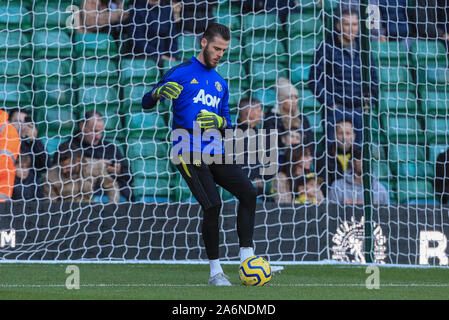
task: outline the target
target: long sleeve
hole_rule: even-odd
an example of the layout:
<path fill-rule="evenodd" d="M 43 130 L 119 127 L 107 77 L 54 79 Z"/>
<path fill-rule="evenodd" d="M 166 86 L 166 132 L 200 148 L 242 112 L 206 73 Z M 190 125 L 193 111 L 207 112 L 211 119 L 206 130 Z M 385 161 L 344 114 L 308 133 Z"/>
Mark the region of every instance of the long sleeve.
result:
<path fill-rule="evenodd" d="M 309 77 L 309 88 L 314 94 L 316 98 L 321 104 L 329 107 L 333 106 L 333 97 L 332 93 L 328 91 L 325 84 L 326 72 L 326 67 L 325 42 L 323 41 L 319 46 L 315 53 L 314 60 L 311 66 Z"/>

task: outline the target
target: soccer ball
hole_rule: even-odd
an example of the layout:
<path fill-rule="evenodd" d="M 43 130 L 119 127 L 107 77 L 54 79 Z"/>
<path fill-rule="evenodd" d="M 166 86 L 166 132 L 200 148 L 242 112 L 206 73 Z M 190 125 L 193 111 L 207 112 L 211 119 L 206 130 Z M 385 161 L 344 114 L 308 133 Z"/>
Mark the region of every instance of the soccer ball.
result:
<path fill-rule="evenodd" d="M 269 282 L 271 279 L 272 274 L 270 265 L 268 261 L 262 257 L 258 256 L 254 256 L 247 259 L 240 264 L 239 271 L 239 276 L 242 283 L 247 286 L 262 286 Z"/>

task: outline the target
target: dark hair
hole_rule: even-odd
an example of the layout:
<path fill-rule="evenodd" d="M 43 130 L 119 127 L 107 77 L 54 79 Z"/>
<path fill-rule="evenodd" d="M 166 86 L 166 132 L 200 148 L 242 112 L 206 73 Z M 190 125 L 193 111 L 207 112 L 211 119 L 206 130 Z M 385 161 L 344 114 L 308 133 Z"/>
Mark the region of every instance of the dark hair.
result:
<path fill-rule="evenodd" d="M 359 10 L 358 6 L 342 2 L 340 4 L 335 10 L 334 22 L 336 23 L 340 22 L 342 17 L 345 15 L 355 15 L 360 16 L 359 14 Z"/>
<path fill-rule="evenodd" d="M 25 113 L 27 114 L 26 119 L 26 121 L 30 121 L 31 117 L 30 119 L 29 112 L 30 111 L 24 108 L 12 108 L 14 109 L 10 109 L 8 113 L 9 119 L 11 119 L 14 114 L 17 113 Z"/>
<path fill-rule="evenodd" d="M 54 153 L 54 163 L 56 164 L 60 164 L 68 159 L 75 160 L 73 159 L 81 158 L 82 154 L 81 149 L 78 148 L 73 150 L 72 145 L 73 147 L 72 142 L 68 141 L 63 143 L 58 147 L 58 151 Z"/>
<path fill-rule="evenodd" d="M 300 160 L 306 156 L 312 154 L 310 149 L 306 146 L 302 145 L 294 145 L 287 149 L 284 156 L 284 160 L 285 164 L 280 168 L 280 171 L 284 173 L 288 176 L 292 175 L 293 168 L 294 166 L 299 164 Z"/>
<path fill-rule="evenodd" d="M 223 38 L 224 40 L 229 41 L 230 39 L 230 29 L 226 26 L 222 24 L 216 23 L 212 23 L 210 24 L 209 24 L 203 35 L 203 38 L 206 38 L 208 42 L 209 42 L 213 41 L 214 37 L 218 35 L 219 36 Z"/>

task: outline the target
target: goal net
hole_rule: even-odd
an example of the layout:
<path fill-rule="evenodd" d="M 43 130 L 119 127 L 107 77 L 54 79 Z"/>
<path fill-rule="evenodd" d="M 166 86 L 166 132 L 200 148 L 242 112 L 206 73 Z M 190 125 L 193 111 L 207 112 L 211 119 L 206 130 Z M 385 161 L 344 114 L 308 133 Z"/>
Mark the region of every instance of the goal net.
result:
<path fill-rule="evenodd" d="M 81 0 L 0 1 L 0 100 L 21 137 L 22 152 L 15 162 L 16 172 L 12 199 L 0 204 L 0 261 L 181 261 L 200 262 L 206 259 L 201 233 L 202 210 L 171 161 L 172 104 L 165 101 L 152 110 L 142 110 L 142 97 L 173 67 L 199 53 L 201 33 L 212 20 L 230 27 L 230 46 L 216 70 L 228 82 L 230 116 L 234 126 L 248 125 L 257 133 L 274 128 L 278 147 L 271 146 L 277 171 L 270 175 L 260 175 L 257 153 L 261 139 L 256 139 L 257 148 L 244 149 L 243 156 L 253 152 L 256 163 L 242 163 L 258 192 L 254 242 L 255 252 L 274 262 L 338 262 L 447 265 L 446 251 L 449 222 L 444 180 L 449 131 L 449 86 L 446 7 L 413 1 L 342 1 L 325 0 L 271 1 L 146 1 L 142 0 L 100 1 L 92 9 Z M 224 205 L 220 217 L 220 256 L 225 261 L 238 261 L 238 241 L 236 227 L 237 198 L 219 186 Z M 235 141 L 248 139 L 248 135 L 235 135 Z M 256 117 L 259 104 L 265 115 Z M 72 150 L 67 160 L 64 146 Z M 102 121 L 90 111 L 101 113 Z M 27 114 L 21 119 L 16 109 Z"/>

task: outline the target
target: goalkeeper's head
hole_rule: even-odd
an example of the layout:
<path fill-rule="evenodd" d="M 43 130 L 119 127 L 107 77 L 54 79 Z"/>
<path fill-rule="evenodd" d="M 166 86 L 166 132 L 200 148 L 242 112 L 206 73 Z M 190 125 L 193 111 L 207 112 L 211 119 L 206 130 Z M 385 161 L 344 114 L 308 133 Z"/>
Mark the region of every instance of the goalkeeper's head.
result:
<path fill-rule="evenodd" d="M 228 48 L 230 39 L 230 29 L 226 26 L 221 24 L 215 23 L 211 23 L 206 29 L 201 40 L 201 51 L 198 56 L 198 60 L 209 68 L 216 68 L 221 59 Z"/>

